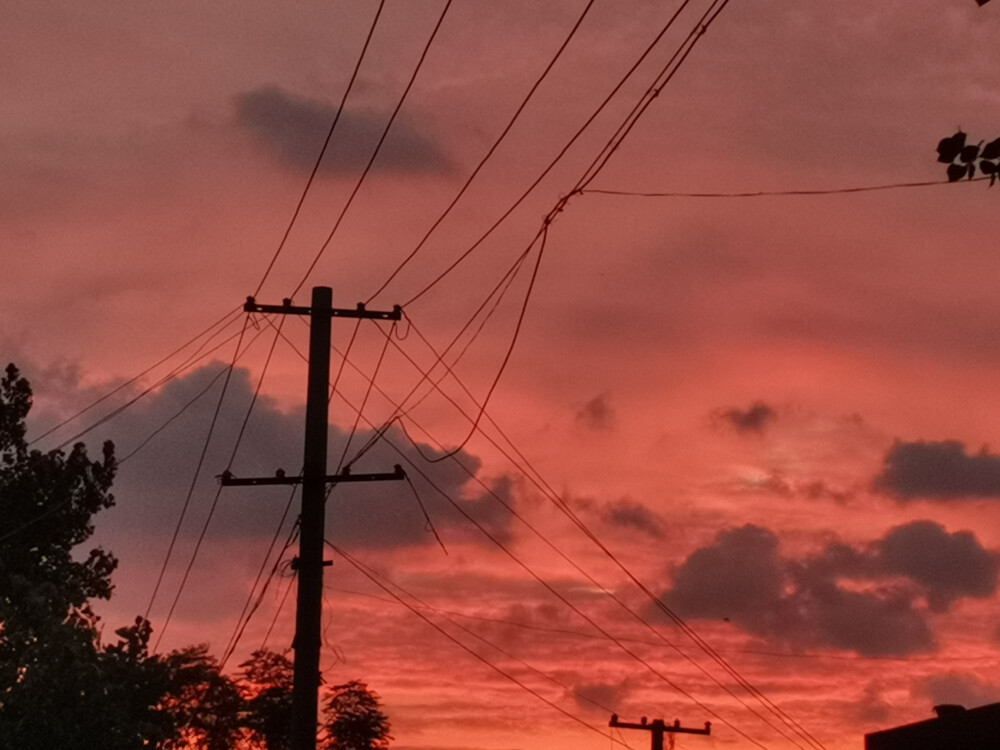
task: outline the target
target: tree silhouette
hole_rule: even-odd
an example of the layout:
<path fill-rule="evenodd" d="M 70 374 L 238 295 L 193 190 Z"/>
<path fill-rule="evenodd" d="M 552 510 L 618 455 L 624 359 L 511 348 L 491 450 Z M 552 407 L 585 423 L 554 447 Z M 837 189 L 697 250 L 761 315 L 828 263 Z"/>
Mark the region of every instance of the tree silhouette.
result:
<path fill-rule="evenodd" d="M 195 748 L 203 750 L 287 750 L 290 746 L 293 666 L 284 655 L 268 651 L 255 651 L 234 679 L 225 675 L 204 644 L 158 655 L 148 653 L 152 625 L 142 617 L 115 631 L 118 641 L 102 645 L 91 600 L 110 598 L 116 557 L 99 547 L 81 555 L 79 548 L 93 536 L 95 515 L 114 504 L 111 488 L 116 468 L 113 444 L 104 443 L 101 460 L 91 460 L 81 442 L 68 452 L 31 450 L 26 442 L 26 420 L 32 404 L 31 387 L 12 364 L 0 379 L 0 746 L 25 750 L 176 750 Z M 381 710 L 378 698 L 363 682 L 355 681 L 335 687 L 325 704 L 323 750 L 384 750 L 390 741 L 388 720 Z"/>
<path fill-rule="evenodd" d="M 389 720 L 382 711 L 379 698 L 364 682 L 353 680 L 345 684 L 335 686 L 325 704 L 325 738 L 321 745 L 324 750 L 380 750 L 387 748 L 391 738 Z"/>
<path fill-rule="evenodd" d="M 258 650 L 253 653 L 250 659 L 242 664 L 238 680 L 246 705 L 247 718 L 246 724 L 254 740 L 270 750 L 288 750 L 291 746 L 292 691 L 293 683 L 293 664 L 285 655 L 265 650 Z"/>
<path fill-rule="evenodd" d="M 0 747 L 22 750 L 131 750 L 198 746 L 210 750 L 227 750 L 245 733 L 241 726 L 244 705 L 235 684 L 223 675 L 203 646 L 155 657 L 147 652 L 152 625 L 140 616 L 132 626 L 118 629 L 118 642 L 102 646 L 91 601 L 112 596 L 111 575 L 118 563 L 112 554 L 97 547 L 82 555 L 77 548 L 93 536 L 95 515 L 114 504 L 111 488 L 116 468 L 113 445 L 105 442 L 101 460 L 91 460 L 81 442 L 67 454 L 60 450 L 44 453 L 28 448 L 25 423 L 32 404 L 31 385 L 9 364 L 0 380 L 0 550 Z"/>
<path fill-rule="evenodd" d="M 97 547 L 85 555 L 74 555 L 74 549 L 93 534 L 92 516 L 114 503 L 110 490 L 116 467 L 111 443 L 104 444 L 103 460 L 91 461 L 82 442 L 75 445 L 68 455 L 59 450 L 45 453 L 27 448 L 25 421 L 33 402 L 30 386 L 13 365 L 8 366 L 0 382 L 0 547 L 0 747 L 87 748 L 86 734 L 108 737 L 107 748 L 129 747 L 131 732 L 120 725 L 121 719 L 101 698 L 106 670 L 120 652 L 108 653 L 109 662 L 100 660 L 96 642 L 96 617 L 88 601 L 111 596 L 110 576 L 118 561 L 109 553 Z"/>

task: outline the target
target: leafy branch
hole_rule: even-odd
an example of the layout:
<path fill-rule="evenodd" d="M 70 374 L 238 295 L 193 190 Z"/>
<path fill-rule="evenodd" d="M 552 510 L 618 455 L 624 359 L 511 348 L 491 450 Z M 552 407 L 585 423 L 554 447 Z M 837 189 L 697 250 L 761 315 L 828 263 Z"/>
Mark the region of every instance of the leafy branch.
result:
<path fill-rule="evenodd" d="M 977 167 L 982 174 L 990 177 L 990 187 L 1000 176 L 1000 137 L 984 145 L 982 141 L 974 145 L 967 143 L 967 134 L 960 130 L 953 135 L 942 139 L 937 146 L 938 161 L 947 165 L 947 176 L 950 183 L 966 177 L 971 180 L 975 176 Z"/>

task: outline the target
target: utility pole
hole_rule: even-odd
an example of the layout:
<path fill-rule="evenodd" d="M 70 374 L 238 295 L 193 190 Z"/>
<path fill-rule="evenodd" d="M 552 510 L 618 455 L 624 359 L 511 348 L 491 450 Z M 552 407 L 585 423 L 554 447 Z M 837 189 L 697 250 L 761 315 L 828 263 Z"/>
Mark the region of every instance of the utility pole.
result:
<path fill-rule="evenodd" d="M 619 721 L 617 714 L 613 713 L 608 726 L 631 729 L 646 730 L 652 732 L 652 750 L 664 750 L 664 734 L 669 733 L 682 733 L 706 735 L 710 735 L 711 723 L 706 721 L 703 729 L 682 728 L 678 719 L 671 725 L 666 725 L 663 719 L 655 719 L 650 724 L 644 716 L 639 724 Z"/>
<path fill-rule="evenodd" d="M 282 305 L 261 305 L 249 296 L 243 309 L 249 313 L 308 315 L 310 319 L 310 338 L 303 471 L 301 477 L 287 477 L 280 471 L 273 477 L 243 479 L 226 472 L 220 477 L 223 486 L 286 484 L 302 484 L 299 556 L 293 563 L 298 576 L 294 666 L 291 750 L 315 750 L 317 741 L 322 607 L 323 569 L 328 563 L 323 561 L 326 487 L 330 482 L 401 480 L 406 476 L 397 464 L 393 473 L 356 475 L 345 472 L 334 476 L 327 476 L 329 383 L 332 317 L 342 317 L 397 321 L 401 319 L 401 308 L 397 306 L 390 312 L 369 312 L 360 302 L 356 309 L 336 309 L 332 307 L 332 290 L 328 287 L 313 287 L 310 307 L 293 306 L 290 299 L 285 299 Z"/>

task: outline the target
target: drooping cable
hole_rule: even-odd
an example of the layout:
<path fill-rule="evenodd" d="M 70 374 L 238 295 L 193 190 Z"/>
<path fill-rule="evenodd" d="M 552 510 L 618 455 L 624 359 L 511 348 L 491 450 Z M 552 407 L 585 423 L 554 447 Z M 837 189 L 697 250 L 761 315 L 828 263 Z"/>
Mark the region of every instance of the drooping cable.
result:
<path fill-rule="evenodd" d="M 232 656 L 244 634 L 250 620 L 263 601 L 264 596 L 272 580 L 276 576 L 281 564 L 284 553 L 292 544 L 296 535 L 297 524 L 294 524 L 283 546 L 275 558 L 271 569 L 258 592 L 257 588 L 260 584 L 272 553 L 277 544 L 282 529 L 289 514 L 298 487 L 293 485 L 281 516 L 275 528 L 274 534 L 262 561 L 243 608 L 237 620 L 237 624 L 219 662 L 221 670 Z"/>
<path fill-rule="evenodd" d="M 729 0 L 713 0 L 698 23 L 663 67 L 655 82 L 638 102 L 611 139 L 574 188 L 571 194 L 577 194 L 595 179 L 627 137 L 643 115 L 661 93 L 663 89 L 674 77 L 697 44 L 729 2 Z"/>
<path fill-rule="evenodd" d="M 322 147 L 317 157 L 308 179 L 280 242 L 255 291 L 253 296 L 258 296 L 262 288 L 284 248 L 301 211 L 308 193 L 316 177 L 346 104 L 348 98 L 354 86 L 383 9 L 385 4 L 385 0 L 380 0 L 361 51 L 336 111 Z"/>
<path fill-rule="evenodd" d="M 477 309 L 445 348 L 440 356 L 444 357 L 457 345 L 461 338 L 477 318 L 490 304 L 493 299 L 506 293 L 514 276 L 518 273 L 534 244 L 533 242 L 515 261 L 500 280 L 483 300 Z M 378 441 L 381 432 L 387 430 L 399 417 L 403 413 L 404 407 L 414 395 L 422 386 L 425 381 L 432 380 L 430 373 L 422 373 L 421 379 L 413 385 L 408 394 L 402 399 L 393 412 L 383 423 L 351 461 L 348 465 L 357 460 Z"/>
<path fill-rule="evenodd" d="M 431 458 L 423 456 L 430 463 L 437 463 L 452 457 L 462 450 L 475 433 L 485 410 L 510 360 L 519 337 L 524 320 L 546 246 L 549 222 L 546 222 L 541 234 L 539 248 L 528 286 L 519 312 L 514 331 L 502 361 L 480 405 L 475 419 L 467 435 L 454 447 L 440 456 Z"/>
<path fill-rule="evenodd" d="M 669 192 L 663 191 L 651 192 L 605 189 L 588 187 L 580 191 L 581 194 L 588 194 L 629 197 L 660 198 L 727 199 L 798 196 L 822 196 L 863 193 L 901 189 L 948 186 L 991 179 L 987 177 L 978 177 L 971 180 L 952 181 L 942 180 L 915 182 L 901 182 L 872 185 L 834 188 L 770 190 L 733 192 Z"/>
<path fill-rule="evenodd" d="M 289 296 L 293 298 L 306 282 L 317 264 L 331 242 L 375 162 L 394 122 L 400 111 L 422 67 L 432 45 L 454 0 L 447 0 L 438 18 L 435 26 L 423 50 L 404 90 L 385 126 L 375 148 L 333 226 L 329 234 L 298 284 Z"/>
<path fill-rule="evenodd" d="M 658 638 L 660 642 L 670 647 L 740 703 L 749 711 L 779 734 L 797 747 L 802 747 L 793 739 L 787 736 L 781 728 L 775 725 L 749 705 L 731 689 L 708 672 L 704 666 L 690 658 L 687 654 L 683 653 L 677 644 L 673 643 L 666 638 L 638 613 L 576 563 L 563 552 L 546 536 L 539 531 L 512 506 L 502 498 L 497 495 L 495 491 L 481 480 L 476 473 L 456 458 L 452 459 L 465 471 L 471 480 L 476 482 L 485 492 L 491 496 L 538 538 L 560 556 L 589 581 L 639 622 Z M 534 478 L 525 473 L 526 477 L 536 485 L 543 494 L 549 495 L 557 505 L 566 505 L 551 488 L 546 485 L 543 489 Z M 390 441 L 386 441 L 408 463 L 412 465 L 412 461 Z M 362 410 L 352 404 L 341 394 L 341 396 L 352 410 L 359 414 Z M 486 435 L 494 445 L 516 465 L 515 461 L 494 441 Z M 778 712 L 783 713 L 774 703 L 770 703 Z M 379 389 L 380 393 L 388 399 L 388 394 Z M 472 417 L 462 412 L 471 423 Z M 407 436 L 413 445 L 420 449 L 413 440 Z M 802 731 L 794 730 L 802 736 L 805 731 L 798 728 Z M 305 359 L 305 355 L 296 350 L 300 357 Z M 813 743 L 818 747 L 823 747 L 818 741 Z M 767 699 L 762 693 L 759 698 Z M 772 708 L 768 707 L 768 711 L 775 712 Z M 783 717 L 782 722 L 789 723 Z M 461 412 L 461 407 L 455 405 Z M 738 681 L 743 678 L 738 675 Z M 359 374 L 365 375 L 358 369 Z M 419 334 L 419 330 L 413 327 Z M 392 339 L 388 335 L 386 339 Z M 420 472 L 426 479 L 426 475 Z M 592 533 L 587 530 L 588 535 Z"/>
<path fill-rule="evenodd" d="M 405 480 L 411 491 L 418 505 L 425 520 L 425 529 L 431 532 L 444 553 L 448 556 L 448 551 L 431 518 L 424 503 L 421 498 L 415 486 L 409 476 L 405 476 Z"/>
<path fill-rule="evenodd" d="M 561 45 L 529 90 L 502 131 L 470 174 L 456 195 L 419 241 L 412 251 L 402 260 L 386 279 L 366 300 L 367 305 L 390 284 L 410 261 L 418 254 L 432 235 L 450 214 L 483 168 L 505 139 L 535 94 L 556 64 L 578 31 L 594 4 L 595 0 L 589 0 Z"/>
<path fill-rule="evenodd" d="M 593 725 L 568 711 L 526 684 L 509 672 L 495 664 L 460 640 L 407 601 L 398 595 L 376 577 L 368 572 L 365 566 L 344 550 L 327 541 L 328 546 L 373 583 L 415 615 L 479 661 L 536 698 L 576 723 L 613 741 L 626 747 L 630 747 L 606 731 Z"/>
<path fill-rule="evenodd" d="M 248 320 L 245 316 L 243 325 L 231 363 L 226 372 L 226 376 L 212 417 L 207 435 L 202 447 L 193 477 L 191 481 L 176 524 L 170 540 L 164 560 L 162 564 L 147 605 L 143 618 L 148 620 L 170 561 L 192 498 L 197 481 L 200 475 L 228 387 L 235 364 L 238 359 L 243 338 L 246 332 Z"/>
<path fill-rule="evenodd" d="M 524 525 L 586 578 L 637 620 L 664 643 L 671 647 L 686 660 L 734 698 L 759 719 L 798 747 L 801 747 L 795 740 L 787 736 L 781 728 L 775 725 L 749 705 L 730 688 L 705 669 L 705 667 L 680 651 L 679 647 L 668 640 L 640 615 L 567 556 L 546 537 L 536 529 L 511 506 L 480 480 L 476 474 L 456 458 L 456 463 L 489 494 L 502 505 Z M 730 675 L 756 699 L 761 700 L 764 707 L 783 723 L 808 742 L 818 747 L 823 747 L 810 734 L 769 699 L 754 687 L 728 664 L 721 664 Z M 543 487 L 525 471 L 525 475 L 565 513 L 569 510 L 550 486 Z M 487 438 L 504 455 L 516 465 L 516 461 L 500 446 L 494 440 L 484 433 Z M 455 407 L 472 423 L 473 418 L 464 412 L 460 406 L 445 394 Z M 407 435 L 412 446 L 427 460 L 417 443 Z M 718 660 L 718 654 L 712 650 L 705 653 L 714 659 Z M 707 644 L 696 641 L 696 645 L 704 651 Z M 593 537 L 593 533 L 584 527 L 583 529 L 588 536 Z M 412 326 L 420 337 L 419 328 Z M 416 368 L 416 362 L 410 361 Z M 456 375 L 452 374 L 461 385 Z M 581 522 L 574 517 L 577 523 Z"/>
<path fill-rule="evenodd" d="M 175 367 L 169 372 L 148 386 L 124 403 L 90 423 L 71 437 L 64 440 L 56 446 L 54 450 L 61 450 L 88 434 L 95 429 L 109 422 L 158 389 L 178 377 L 194 363 L 200 361 L 240 336 L 240 332 L 231 335 L 203 353 L 200 349 Z"/>
<path fill-rule="evenodd" d="M 475 242 L 416 294 L 402 305 L 406 307 L 422 297 L 439 283 L 489 238 L 526 199 L 562 159 L 569 150 L 604 110 L 645 60 L 649 56 L 676 21 L 691 0 L 683 0 L 678 8 L 625 74 L 605 97 L 583 124 L 535 179 L 510 206 Z"/>
<path fill-rule="evenodd" d="M 224 328 L 236 318 L 241 308 L 234 308 L 208 327 L 141 372 L 107 392 L 91 403 L 34 438 L 28 442 L 28 446 L 32 446 L 59 429 L 72 422 L 124 389 L 132 385 L 163 364 L 217 328 Z"/>
<path fill-rule="evenodd" d="M 154 646 L 153 651 L 157 649 L 168 627 L 196 561 L 218 505 L 223 487 L 221 483 L 217 487 L 214 497 L 191 554 Z M 255 405 L 257 401 L 275 349 L 280 337 L 277 333 L 273 339 L 259 377 L 252 397 L 239 430 L 225 468 L 227 472 L 231 469 L 239 449 Z M 199 476 L 230 379 L 227 375 L 206 439 L 190 489 L 188 500 L 193 492 L 195 484 Z M 279 333 L 284 320 L 283 316 L 277 327 Z M 229 369 L 230 375 L 235 366 L 235 360 Z M 189 503 L 185 502 L 185 509 Z"/>
<path fill-rule="evenodd" d="M 259 650 L 265 649 L 272 633 L 283 610 L 291 590 L 296 586 L 297 580 L 297 571 L 293 569 L 289 566 L 291 573 L 284 593 L 281 598 L 263 638 Z"/>

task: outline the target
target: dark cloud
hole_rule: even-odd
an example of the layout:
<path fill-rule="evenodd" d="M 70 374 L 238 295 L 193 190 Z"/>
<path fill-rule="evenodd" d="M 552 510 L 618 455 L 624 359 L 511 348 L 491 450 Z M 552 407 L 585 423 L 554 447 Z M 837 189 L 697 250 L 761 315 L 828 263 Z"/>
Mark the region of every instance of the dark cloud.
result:
<path fill-rule="evenodd" d="M 592 712 L 596 711 L 617 712 L 632 690 L 627 679 L 619 682 L 580 682 L 572 686 L 570 695 L 580 709 Z"/>
<path fill-rule="evenodd" d="M 901 656 L 931 650 L 935 645 L 927 610 L 944 611 L 962 597 L 986 598 L 995 594 L 1000 556 L 984 549 L 970 532 L 951 533 L 931 521 L 918 521 L 896 528 L 872 544 L 860 548 L 833 541 L 819 554 L 798 560 L 781 557 L 776 534 L 754 524 L 720 532 L 712 543 L 693 552 L 675 572 L 672 586 L 660 598 L 683 617 L 724 619 L 753 634 L 798 646 L 829 646 L 874 656 Z"/>
<path fill-rule="evenodd" d="M 747 410 L 732 408 L 719 411 L 718 416 L 739 433 L 762 433 L 768 425 L 772 423 L 777 417 L 777 413 L 774 408 L 763 402 L 757 400 Z"/>
<path fill-rule="evenodd" d="M 939 524 L 929 521 L 917 521 L 892 530 L 878 545 L 879 560 L 886 571 L 903 575 L 920 584 L 926 589 L 930 606 L 936 611 L 946 611 L 953 601 L 964 596 L 980 598 L 992 596 L 996 591 L 1000 556 L 983 548 L 971 532 L 961 531 L 950 534 Z"/>
<path fill-rule="evenodd" d="M 873 656 L 900 656 L 929 651 L 934 647 L 934 639 L 925 615 L 918 610 L 911 593 L 890 588 L 868 592 L 846 590 L 831 581 L 802 589 L 804 624 L 816 628 L 816 640 L 820 644 Z"/>
<path fill-rule="evenodd" d="M 482 465 L 475 456 L 460 450 L 456 460 L 430 464 L 422 456 L 435 457 L 441 453 L 428 445 L 412 446 L 400 432 L 391 430 L 351 468 L 354 473 L 390 472 L 397 463 L 407 469 L 410 480 L 341 484 L 334 489 L 327 504 L 327 538 L 337 544 L 374 548 L 387 548 L 434 544 L 421 504 L 445 542 L 483 536 L 463 517 L 463 512 L 501 540 L 509 538 L 511 514 L 500 503 L 514 504 L 512 486 L 505 478 L 473 480 Z M 115 537 L 147 540 L 172 533 L 190 485 L 224 379 L 217 377 L 223 366 L 215 363 L 176 380 L 133 406 L 103 429 L 115 441 L 123 461 L 115 488 L 118 503 L 100 529 Z M 283 411 L 267 398 L 259 398 L 231 466 L 236 477 L 271 476 L 280 468 L 293 477 L 300 470 L 304 416 L 302 410 Z M 217 485 L 215 477 L 226 467 L 254 390 L 248 371 L 236 368 L 233 373 L 205 460 L 203 473 L 194 487 L 184 535 L 194 534 L 208 514 Z M 289 487 L 227 487 L 222 490 L 213 515 L 210 532 L 215 539 L 254 539 L 271 535 L 291 493 Z M 331 426 L 329 457 L 331 474 L 343 453 L 352 458 L 371 436 L 371 431 L 360 431 L 346 447 L 347 435 Z M 148 439 L 144 447 L 132 457 L 128 455 Z"/>
<path fill-rule="evenodd" d="M 598 395 L 585 404 L 576 415 L 576 420 L 590 428 L 598 430 L 610 430 L 615 426 L 616 420 L 615 410 L 611 402 L 610 394 L 605 392 Z"/>
<path fill-rule="evenodd" d="M 784 571 L 778 555 L 778 539 L 771 531 L 753 525 L 720 532 L 712 545 L 700 549 L 691 554 L 676 573 L 672 587 L 662 598 L 667 605 L 687 617 L 726 619 L 747 624 L 752 629 L 758 629 L 775 611 L 781 601 L 784 578 Z"/>
<path fill-rule="evenodd" d="M 327 103 L 290 94 L 277 86 L 264 86 L 235 96 L 236 121 L 238 125 L 254 134 L 286 164 L 294 168 L 307 171 L 313 168 L 337 112 L 335 107 Z M 339 173 L 354 170 L 367 164 L 389 117 L 387 113 L 355 112 L 344 110 L 340 114 L 333 139 L 324 157 L 320 172 Z M 409 123 L 397 118 L 373 166 L 376 170 L 412 173 L 422 172 L 441 173 L 449 168 L 448 160 L 439 146 Z"/>
<path fill-rule="evenodd" d="M 1000 684 L 988 682 L 970 674 L 950 672 L 928 677 L 916 685 L 913 690 L 914 696 L 928 699 L 932 706 L 944 704 L 957 704 L 969 708 L 1000 701 Z"/>
<path fill-rule="evenodd" d="M 988 453 L 985 448 L 975 455 L 969 455 L 960 441 L 923 442 L 910 442 L 896 441 L 886 455 L 881 473 L 874 480 L 874 488 L 903 501 L 921 498 L 947 500 L 966 498 L 1000 498 L 1000 456 Z"/>
<path fill-rule="evenodd" d="M 655 513 L 645 506 L 630 500 L 623 499 L 605 505 L 601 512 L 601 516 L 604 521 L 619 528 L 636 529 L 656 539 L 661 539 L 665 535 L 662 521 Z"/>

